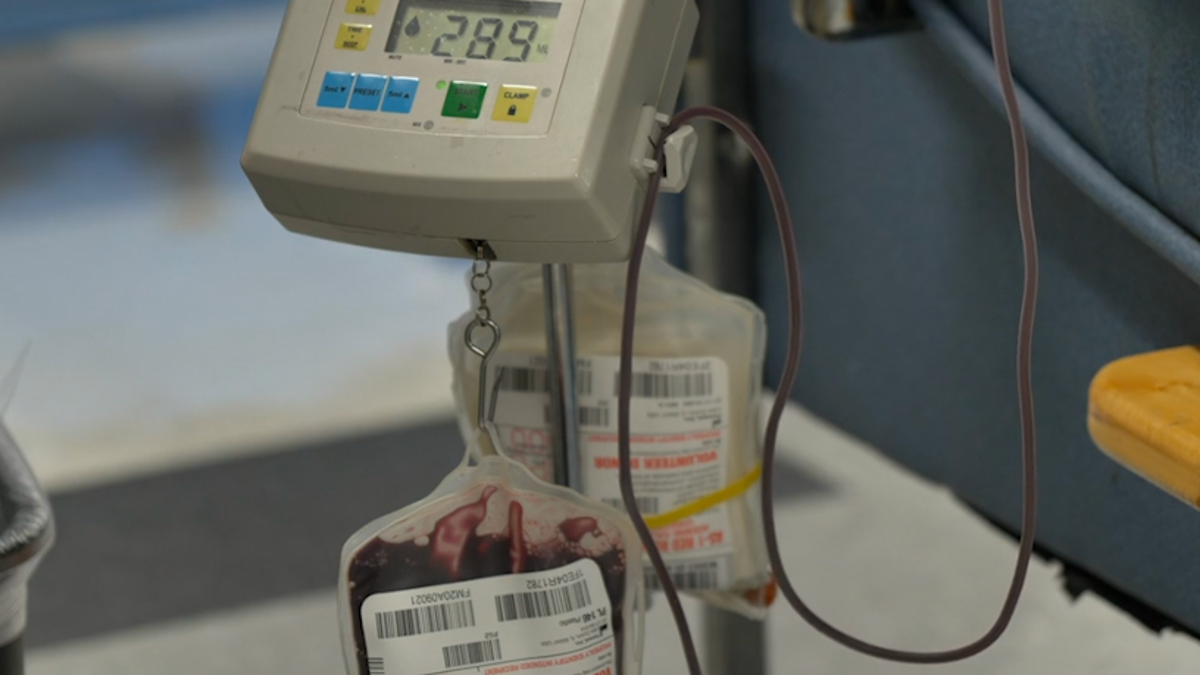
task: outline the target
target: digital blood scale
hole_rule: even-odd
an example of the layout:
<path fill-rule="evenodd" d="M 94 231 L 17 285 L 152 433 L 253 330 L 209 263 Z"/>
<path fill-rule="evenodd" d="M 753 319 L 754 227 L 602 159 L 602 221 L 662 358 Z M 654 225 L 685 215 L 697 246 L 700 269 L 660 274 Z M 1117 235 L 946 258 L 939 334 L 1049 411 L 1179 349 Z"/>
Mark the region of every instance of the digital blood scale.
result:
<path fill-rule="evenodd" d="M 500 260 L 555 263 L 618 261 L 628 258 L 634 215 L 644 191 L 644 159 L 651 154 L 645 112 L 671 113 L 699 19 L 692 0 L 294 0 L 290 1 L 242 159 L 243 168 L 267 208 L 291 231 L 358 245 L 442 256 L 473 256 L 480 241 Z"/>

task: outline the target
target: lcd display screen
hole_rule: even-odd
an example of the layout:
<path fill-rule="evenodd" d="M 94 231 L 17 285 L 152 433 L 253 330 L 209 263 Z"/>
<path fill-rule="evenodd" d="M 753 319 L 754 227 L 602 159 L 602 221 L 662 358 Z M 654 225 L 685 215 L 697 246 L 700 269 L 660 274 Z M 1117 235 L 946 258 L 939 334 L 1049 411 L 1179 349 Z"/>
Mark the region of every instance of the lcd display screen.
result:
<path fill-rule="evenodd" d="M 387 53 L 422 55 L 456 59 L 493 60 L 524 63 L 540 63 L 548 58 L 562 3 L 519 0 L 401 0 L 386 46 Z"/>

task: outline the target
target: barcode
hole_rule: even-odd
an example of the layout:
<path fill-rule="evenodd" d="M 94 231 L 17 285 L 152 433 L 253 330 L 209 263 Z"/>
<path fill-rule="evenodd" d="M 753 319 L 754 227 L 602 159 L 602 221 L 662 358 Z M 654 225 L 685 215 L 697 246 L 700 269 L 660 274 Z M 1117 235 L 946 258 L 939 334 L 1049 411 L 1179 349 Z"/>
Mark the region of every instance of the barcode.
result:
<path fill-rule="evenodd" d="M 489 639 L 482 641 L 445 647 L 442 649 L 446 668 L 454 668 L 477 665 L 502 659 L 499 639 Z"/>
<path fill-rule="evenodd" d="M 668 566 L 668 572 L 673 584 L 681 590 L 716 590 L 720 587 L 719 568 L 719 560 L 683 563 Z M 651 589 L 660 589 L 661 585 L 653 568 L 648 568 L 646 575 L 646 586 Z"/>
<path fill-rule="evenodd" d="M 635 497 L 635 501 L 639 511 L 644 515 L 651 515 L 659 513 L 659 497 Z M 619 498 L 603 498 L 602 501 L 607 504 L 622 510 L 625 508 L 623 499 Z"/>
<path fill-rule="evenodd" d="M 545 394 L 551 391 L 549 375 L 547 369 L 502 366 L 497 369 L 496 377 L 499 378 L 499 391 L 523 393 L 540 393 Z M 575 374 L 577 395 L 589 397 L 592 393 L 593 372 L 587 369 L 577 369 Z"/>
<path fill-rule="evenodd" d="M 501 622 L 550 617 L 578 610 L 590 605 L 591 601 L 586 580 L 576 582 L 562 588 L 503 595 L 496 597 L 497 616 Z"/>
<path fill-rule="evenodd" d="M 385 675 L 384 658 L 367 658 L 368 671 L 368 675 Z"/>
<path fill-rule="evenodd" d="M 475 619 L 472 602 L 468 600 L 436 605 L 378 613 L 376 615 L 377 634 L 380 639 L 396 638 L 475 627 Z"/>
<path fill-rule="evenodd" d="M 500 390 L 507 392 L 536 393 L 550 393 L 550 384 L 547 370 L 530 368 L 502 366 L 498 368 L 498 374 Z"/>
<path fill-rule="evenodd" d="M 580 427 L 598 427 L 605 428 L 609 427 L 611 419 L 610 409 L 605 407 L 596 407 L 582 406 L 577 409 L 578 415 L 578 422 Z M 551 420 L 550 406 L 544 407 L 544 420 L 546 424 L 550 424 Z"/>
<path fill-rule="evenodd" d="M 632 380 L 632 397 L 639 398 L 663 399 L 707 397 L 713 395 L 713 378 L 711 373 L 666 374 L 654 373 L 634 373 Z M 614 395 L 619 395 L 619 381 L 620 377 L 619 372 L 615 377 Z"/>

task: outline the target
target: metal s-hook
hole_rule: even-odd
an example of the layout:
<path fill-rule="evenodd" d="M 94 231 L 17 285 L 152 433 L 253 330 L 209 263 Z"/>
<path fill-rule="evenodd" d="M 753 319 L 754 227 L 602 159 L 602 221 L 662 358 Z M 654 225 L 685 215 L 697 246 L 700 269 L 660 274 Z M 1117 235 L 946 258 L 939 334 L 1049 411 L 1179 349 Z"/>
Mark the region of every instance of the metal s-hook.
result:
<path fill-rule="evenodd" d="M 468 325 L 464 337 L 467 348 L 481 359 L 479 379 L 477 426 L 481 429 L 492 427 L 496 396 L 500 382 L 499 377 L 492 394 L 491 406 L 488 405 L 487 387 L 488 377 L 488 367 L 491 359 L 496 352 L 500 343 L 502 333 L 500 327 L 490 318 L 478 318 Z M 474 338 L 476 331 L 481 328 L 486 328 L 492 332 L 492 342 L 485 348 L 479 345 Z"/>
<path fill-rule="evenodd" d="M 492 320 L 486 294 L 492 289 L 491 262 L 487 257 L 485 244 L 481 241 L 477 246 L 471 281 L 471 288 L 478 296 L 478 305 L 475 312 L 475 320 L 469 323 L 464 334 L 464 338 L 467 348 L 481 359 L 478 385 L 477 426 L 479 430 L 486 432 L 493 445 L 493 450 L 499 451 L 500 445 L 497 431 L 493 422 L 500 385 L 505 375 L 502 369 L 498 374 L 496 383 L 492 386 L 490 403 L 488 399 L 488 375 L 490 362 L 500 345 L 502 333 L 498 324 Z M 491 341 L 484 347 L 475 339 L 476 331 L 485 328 L 491 332 Z"/>

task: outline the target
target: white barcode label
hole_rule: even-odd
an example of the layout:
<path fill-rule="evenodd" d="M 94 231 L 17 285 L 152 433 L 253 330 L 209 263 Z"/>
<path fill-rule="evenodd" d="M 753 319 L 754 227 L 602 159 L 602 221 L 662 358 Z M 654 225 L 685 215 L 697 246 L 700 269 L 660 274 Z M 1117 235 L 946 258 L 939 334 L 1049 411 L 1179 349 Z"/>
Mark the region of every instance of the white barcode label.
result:
<path fill-rule="evenodd" d="M 658 497 L 651 497 L 637 496 L 635 499 L 636 505 L 643 516 L 660 514 Z M 625 507 L 623 498 L 603 498 L 602 501 L 609 505 L 624 511 Z"/>
<path fill-rule="evenodd" d="M 611 415 L 610 408 L 606 407 L 578 406 L 577 411 L 578 423 L 580 427 L 589 428 L 609 428 L 611 421 Z M 544 421 L 548 426 L 551 422 L 551 410 L 549 406 L 544 406 Z"/>
<path fill-rule="evenodd" d="M 712 372 L 699 373 L 671 374 L 635 372 L 632 376 L 632 397 L 637 398 L 660 399 L 699 398 L 712 396 L 714 391 Z M 614 396 L 619 396 L 619 373 L 614 379 Z"/>
<path fill-rule="evenodd" d="M 613 609 L 600 567 L 594 560 L 584 559 L 553 570 L 500 576 L 432 587 L 372 595 L 363 602 L 361 612 L 364 628 L 366 675 L 440 675 L 454 670 L 503 668 L 506 673 L 536 669 L 539 675 L 573 675 L 602 672 L 606 667 L 615 670 L 616 637 L 613 633 Z"/>
<path fill-rule="evenodd" d="M 469 600 L 375 614 L 377 634 L 380 639 L 390 639 L 465 628 L 475 626 L 475 621 L 473 603 Z"/>
<path fill-rule="evenodd" d="M 498 619 L 502 622 L 535 618 L 539 619 L 576 611 L 589 606 L 591 602 L 587 581 L 579 581 L 562 588 L 511 594 L 496 597 L 496 607 Z"/>
<path fill-rule="evenodd" d="M 478 665 L 495 661 L 502 660 L 500 642 L 497 638 L 487 640 L 445 647 L 442 649 L 445 668 L 455 668 Z"/>
<path fill-rule="evenodd" d="M 498 379 L 500 391 L 505 392 L 531 393 L 544 394 L 551 392 L 551 385 L 548 370 L 541 368 L 506 366 L 498 366 L 495 375 Z M 575 373 L 577 394 L 581 396 L 590 396 L 592 392 L 592 371 L 585 369 L 577 369 Z"/>
<path fill-rule="evenodd" d="M 714 559 L 668 564 L 667 567 L 671 580 L 678 590 L 704 591 L 721 589 L 728 583 L 726 579 L 729 562 L 728 558 Z M 655 590 L 661 590 L 661 585 L 654 570 L 651 566 L 646 572 L 646 584 L 648 588 Z"/>

